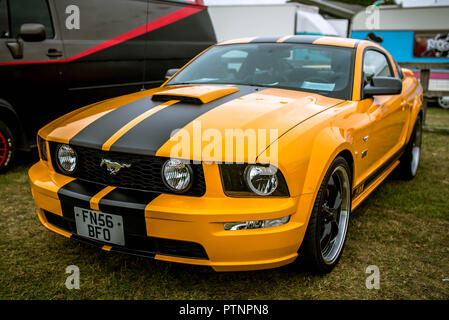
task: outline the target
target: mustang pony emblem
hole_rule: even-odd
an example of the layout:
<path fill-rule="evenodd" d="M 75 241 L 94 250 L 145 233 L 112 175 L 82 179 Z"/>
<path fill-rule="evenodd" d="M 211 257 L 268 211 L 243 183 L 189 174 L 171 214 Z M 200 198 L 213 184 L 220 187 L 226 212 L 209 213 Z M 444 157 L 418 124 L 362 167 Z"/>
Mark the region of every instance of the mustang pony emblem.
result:
<path fill-rule="evenodd" d="M 122 163 L 116 162 L 106 159 L 103 158 L 101 162 L 100 167 L 101 167 L 105 164 L 109 173 L 112 175 L 116 175 L 122 168 L 130 168 L 131 166 L 131 164 Z"/>

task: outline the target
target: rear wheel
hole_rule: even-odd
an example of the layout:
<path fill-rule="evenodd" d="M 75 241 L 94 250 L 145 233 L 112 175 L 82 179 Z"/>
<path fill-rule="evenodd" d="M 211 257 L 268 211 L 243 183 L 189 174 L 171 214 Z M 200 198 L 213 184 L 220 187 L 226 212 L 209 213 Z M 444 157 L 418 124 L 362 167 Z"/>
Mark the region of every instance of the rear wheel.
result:
<path fill-rule="evenodd" d="M 15 152 L 15 141 L 13 136 L 10 130 L 6 124 L 0 121 L 0 172 L 4 172 L 8 170 L 11 166 L 14 158 Z"/>
<path fill-rule="evenodd" d="M 422 123 L 421 116 L 418 116 L 416 120 L 412 134 L 409 142 L 404 153 L 400 159 L 400 164 L 398 167 L 398 172 L 399 178 L 406 180 L 410 180 L 415 177 L 418 169 L 420 158 L 422 139 Z"/>
<path fill-rule="evenodd" d="M 445 96 L 443 97 L 439 97 L 438 100 L 438 104 L 441 108 L 445 109 L 449 109 L 449 96 Z"/>
<path fill-rule="evenodd" d="M 325 176 L 320 187 L 309 222 L 305 237 L 298 254 L 302 255 L 307 266 L 311 271 L 322 274 L 330 272 L 337 264 L 341 256 L 346 239 L 351 208 L 351 172 L 347 161 L 342 157 L 337 157 L 332 163 Z"/>

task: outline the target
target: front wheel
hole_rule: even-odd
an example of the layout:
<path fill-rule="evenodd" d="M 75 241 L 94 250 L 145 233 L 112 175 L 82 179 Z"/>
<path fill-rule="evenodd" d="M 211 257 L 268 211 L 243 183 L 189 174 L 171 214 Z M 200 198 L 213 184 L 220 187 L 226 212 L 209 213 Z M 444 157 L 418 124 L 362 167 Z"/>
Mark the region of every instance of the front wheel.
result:
<path fill-rule="evenodd" d="M 304 261 L 313 272 L 321 274 L 329 273 L 337 264 L 341 256 L 346 239 L 351 208 L 351 171 L 347 162 L 344 158 L 339 156 L 331 164 L 321 184 L 309 222 L 305 237 L 298 254 L 303 255 Z"/>

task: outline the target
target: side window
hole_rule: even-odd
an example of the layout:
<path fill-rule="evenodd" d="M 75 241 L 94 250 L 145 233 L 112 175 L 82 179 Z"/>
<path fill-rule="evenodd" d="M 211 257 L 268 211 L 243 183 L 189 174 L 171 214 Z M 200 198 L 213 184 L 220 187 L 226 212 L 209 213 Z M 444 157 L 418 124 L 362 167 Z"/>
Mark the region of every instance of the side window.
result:
<path fill-rule="evenodd" d="M 54 32 L 47 0 L 9 0 L 10 9 L 11 29 L 11 37 L 15 37 L 19 34 L 21 25 L 27 23 L 38 23 L 44 25 L 46 30 L 46 35 L 47 39 L 54 38 Z"/>
<path fill-rule="evenodd" d="M 8 13 L 8 9 L 7 0 L 0 0 L 0 38 L 8 38 L 9 36 L 9 26 Z"/>
<path fill-rule="evenodd" d="M 374 76 L 379 76 L 394 77 L 392 70 L 386 56 L 380 52 L 372 50 L 366 51 L 364 56 L 363 63 L 364 81 L 367 82 Z"/>

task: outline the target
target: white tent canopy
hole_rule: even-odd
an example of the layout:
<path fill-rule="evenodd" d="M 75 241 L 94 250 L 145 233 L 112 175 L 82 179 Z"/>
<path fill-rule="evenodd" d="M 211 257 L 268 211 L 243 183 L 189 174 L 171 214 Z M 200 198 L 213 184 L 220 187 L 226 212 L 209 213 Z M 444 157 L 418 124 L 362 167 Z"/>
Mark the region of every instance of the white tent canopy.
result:
<path fill-rule="evenodd" d="M 288 1 L 286 0 L 204 0 L 205 5 L 237 5 L 258 4 L 280 4 L 285 3 Z"/>

